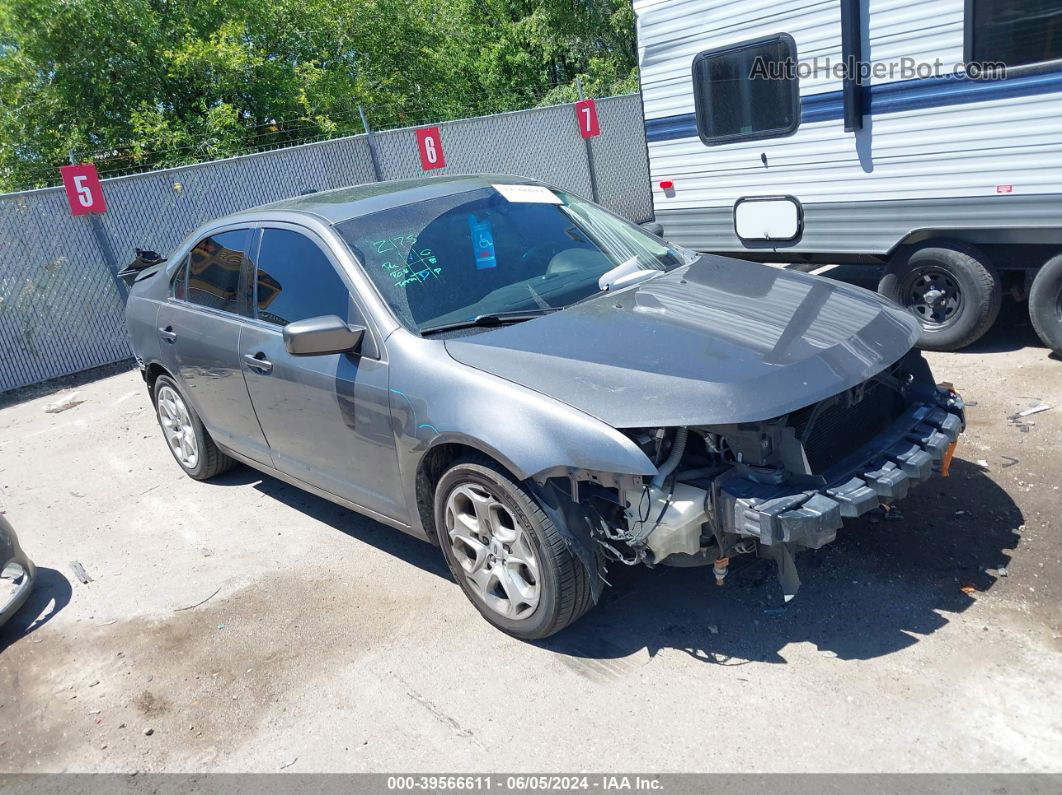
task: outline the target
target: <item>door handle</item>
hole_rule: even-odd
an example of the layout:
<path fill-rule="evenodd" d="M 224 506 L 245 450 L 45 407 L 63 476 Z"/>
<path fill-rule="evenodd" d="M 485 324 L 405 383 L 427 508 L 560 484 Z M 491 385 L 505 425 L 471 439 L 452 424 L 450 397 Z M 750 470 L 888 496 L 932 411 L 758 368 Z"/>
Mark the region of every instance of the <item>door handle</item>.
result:
<path fill-rule="evenodd" d="M 173 343 L 177 340 L 177 335 L 173 330 L 172 324 L 159 328 L 159 333 L 162 338 L 168 342 Z"/>
<path fill-rule="evenodd" d="M 268 373 L 272 371 L 273 365 L 270 361 L 266 360 L 264 353 L 260 352 L 254 355 L 247 354 L 243 357 L 248 366 L 263 373 Z"/>

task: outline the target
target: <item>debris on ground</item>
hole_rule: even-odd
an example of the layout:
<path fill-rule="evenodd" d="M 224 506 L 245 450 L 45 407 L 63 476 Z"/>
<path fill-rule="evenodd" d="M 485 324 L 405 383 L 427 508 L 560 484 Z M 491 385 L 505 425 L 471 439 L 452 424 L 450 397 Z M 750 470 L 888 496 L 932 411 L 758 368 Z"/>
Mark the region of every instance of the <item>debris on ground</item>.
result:
<path fill-rule="evenodd" d="M 967 594 L 971 594 L 977 592 L 977 588 L 971 584 L 967 584 L 961 587 L 962 592 Z"/>
<path fill-rule="evenodd" d="M 977 466 L 986 471 L 990 471 L 990 467 L 989 462 L 985 459 L 979 459 L 975 461 Z"/>
<path fill-rule="evenodd" d="M 718 634 L 719 631 L 717 626 L 713 624 L 708 624 L 707 628 L 710 634 L 714 635 Z"/>
<path fill-rule="evenodd" d="M 1008 577 L 1008 570 L 1005 566 L 1003 567 L 998 567 L 997 572 L 998 576 L 1003 577 Z"/>
<path fill-rule="evenodd" d="M 75 391 L 67 394 L 61 398 L 44 406 L 45 413 L 55 414 L 60 413 L 73 408 L 85 402 L 85 399 L 79 399 L 80 392 Z"/>
<path fill-rule="evenodd" d="M 92 577 L 87 573 L 83 565 L 80 561 L 71 561 L 69 565 L 75 575 L 82 584 L 87 584 L 94 581 Z"/>
<path fill-rule="evenodd" d="M 1019 463 L 1019 459 L 1009 456 L 1005 455 L 1001 457 L 1005 460 L 1003 464 L 1003 468 L 1008 468 L 1013 466 Z"/>
<path fill-rule="evenodd" d="M 1049 410 L 1053 407 L 1048 404 L 1042 402 L 1025 409 L 1017 413 L 1016 417 L 1026 417 Z"/>
<path fill-rule="evenodd" d="M 154 729 L 150 727 L 148 727 L 143 730 L 143 734 L 146 736 L 150 736 L 154 734 Z"/>
<path fill-rule="evenodd" d="M 1037 400 L 1027 407 L 1008 417 L 1008 422 L 1016 427 L 1018 427 L 1020 431 L 1025 433 L 1029 432 L 1030 427 L 1036 424 L 1031 421 L 1024 421 L 1027 417 L 1050 410 L 1053 408 L 1050 404 Z"/>
<path fill-rule="evenodd" d="M 298 757 L 296 757 L 289 762 L 281 765 L 280 765 L 279 769 L 283 770 L 294 765 L 298 761 Z"/>
<path fill-rule="evenodd" d="M 204 599 L 194 604 L 184 607 L 176 608 L 174 612 L 180 612 L 196 608 L 206 603 L 220 592 L 222 586 L 219 586 L 216 590 Z M 223 625 L 219 625 L 219 630 Z"/>

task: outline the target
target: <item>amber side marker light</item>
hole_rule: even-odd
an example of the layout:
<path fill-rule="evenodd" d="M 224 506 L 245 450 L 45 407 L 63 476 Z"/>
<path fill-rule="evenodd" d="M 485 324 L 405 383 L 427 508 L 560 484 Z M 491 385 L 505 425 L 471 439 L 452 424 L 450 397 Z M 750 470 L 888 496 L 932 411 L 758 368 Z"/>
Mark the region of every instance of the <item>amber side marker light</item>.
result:
<path fill-rule="evenodd" d="M 958 441 L 956 440 L 949 445 L 943 457 L 941 465 L 941 477 L 948 477 L 949 475 L 950 466 L 952 462 Z"/>

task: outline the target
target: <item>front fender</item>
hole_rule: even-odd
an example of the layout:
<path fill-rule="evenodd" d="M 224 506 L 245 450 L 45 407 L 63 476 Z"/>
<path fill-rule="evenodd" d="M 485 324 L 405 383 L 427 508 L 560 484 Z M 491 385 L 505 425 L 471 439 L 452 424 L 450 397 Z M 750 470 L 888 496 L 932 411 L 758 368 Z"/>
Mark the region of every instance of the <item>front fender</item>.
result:
<path fill-rule="evenodd" d="M 401 470 L 409 506 L 417 506 L 415 477 L 426 453 L 440 445 L 450 443 L 463 444 L 494 458 L 521 481 L 546 472 L 579 469 L 626 475 L 653 475 L 657 470 L 647 456 L 626 436 L 600 420 L 528 388 L 454 361 L 447 353 L 442 342 L 417 338 L 399 331 L 387 340 L 390 359 L 390 408 Z M 410 510 L 414 523 L 420 523 L 418 511 Z"/>

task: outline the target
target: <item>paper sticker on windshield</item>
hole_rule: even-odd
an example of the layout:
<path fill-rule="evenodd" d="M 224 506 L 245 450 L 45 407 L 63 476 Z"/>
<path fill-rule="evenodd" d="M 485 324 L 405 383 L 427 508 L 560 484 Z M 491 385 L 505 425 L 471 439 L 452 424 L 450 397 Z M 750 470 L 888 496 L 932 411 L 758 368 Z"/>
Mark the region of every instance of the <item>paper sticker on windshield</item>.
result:
<path fill-rule="evenodd" d="M 475 261 L 477 269 L 489 269 L 497 266 L 494 243 L 491 224 L 489 219 L 478 220 L 474 214 L 469 214 L 470 233 Z"/>
<path fill-rule="evenodd" d="M 510 202 L 531 203 L 562 204 L 562 200 L 548 188 L 536 185 L 512 184 L 492 184 L 493 188 Z"/>

